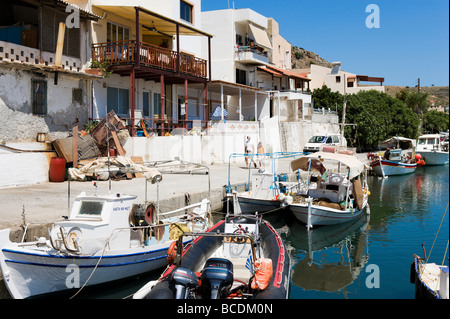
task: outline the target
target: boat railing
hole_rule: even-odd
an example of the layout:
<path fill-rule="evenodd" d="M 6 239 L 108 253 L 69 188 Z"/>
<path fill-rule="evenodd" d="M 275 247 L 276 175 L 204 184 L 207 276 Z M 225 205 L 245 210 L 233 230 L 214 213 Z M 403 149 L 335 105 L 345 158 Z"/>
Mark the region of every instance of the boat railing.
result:
<path fill-rule="evenodd" d="M 107 240 L 106 244 L 108 245 L 113 236 L 116 232 L 125 231 L 133 231 L 142 230 L 141 234 L 139 239 L 140 245 L 144 245 L 145 241 L 144 237 L 145 235 L 145 230 L 151 230 L 154 234 L 158 234 L 154 237 L 157 239 L 158 243 L 163 240 L 158 239 L 161 227 L 164 227 L 177 224 L 184 222 L 188 223 L 197 219 L 203 219 L 202 217 L 194 213 L 185 213 L 179 220 L 171 222 L 164 221 L 165 218 L 176 217 L 172 215 L 188 210 L 199 207 L 203 205 L 209 205 L 209 200 L 205 199 L 201 202 L 193 204 L 171 211 L 164 213 L 160 213 L 155 225 L 135 226 L 125 227 L 121 227 L 113 229 L 110 235 Z M 132 245 L 132 239 L 129 243 L 129 249 Z M 203 220 L 207 221 L 207 218 Z"/>
<path fill-rule="evenodd" d="M 257 245 L 255 236 L 253 234 L 245 233 L 229 233 L 209 232 L 183 232 L 178 239 L 180 245 L 183 241 L 183 237 L 221 237 L 225 239 L 229 238 L 229 239 L 233 238 L 240 239 L 244 239 L 243 243 L 247 243 L 247 239 L 250 243 L 253 263 L 257 260 L 256 250 L 255 249 L 256 245 Z M 181 262 L 181 260 L 178 261 Z"/>
<path fill-rule="evenodd" d="M 271 161 L 271 170 L 274 175 L 274 182 L 276 187 L 276 180 L 275 182 L 276 172 L 275 165 L 276 160 L 286 159 L 288 158 L 295 159 L 302 156 L 309 154 L 310 153 L 298 152 L 274 152 L 270 153 L 249 153 L 245 154 L 241 153 L 233 153 L 229 155 L 228 168 L 228 182 L 225 187 L 227 195 L 233 191 L 233 187 L 236 191 L 238 187 L 244 187 L 245 191 L 247 191 L 250 189 L 251 181 L 251 166 L 253 161 L 258 157 L 267 158 Z M 231 166 L 232 160 L 237 158 L 249 158 L 248 171 L 248 178 L 247 183 L 242 184 L 231 184 Z"/>

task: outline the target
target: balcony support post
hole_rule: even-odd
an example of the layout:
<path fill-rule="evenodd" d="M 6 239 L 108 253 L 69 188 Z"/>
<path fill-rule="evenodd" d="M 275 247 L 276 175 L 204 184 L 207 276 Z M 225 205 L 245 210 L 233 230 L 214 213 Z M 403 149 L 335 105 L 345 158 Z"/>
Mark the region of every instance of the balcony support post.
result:
<path fill-rule="evenodd" d="M 185 106 L 185 114 L 184 125 L 183 125 L 185 129 L 188 129 L 188 94 L 188 81 L 186 78 L 184 81 L 185 96 L 184 100 Z"/>
<path fill-rule="evenodd" d="M 140 37 L 139 18 L 139 8 L 137 7 L 135 7 L 136 17 L 136 50 L 135 55 L 136 65 L 139 66 L 140 64 Z"/>
<path fill-rule="evenodd" d="M 208 82 L 205 82 L 204 85 L 204 128 L 207 129 L 209 117 L 209 109 L 208 104 L 209 106 L 208 95 Z"/>
<path fill-rule="evenodd" d="M 135 70 L 133 67 L 130 72 L 130 117 L 131 117 L 130 121 L 131 133 L 130 131 L 131 137 L 135 137 L 135 88 Z"/>
<path fill-rule="evenodd" d="M 178 76 L 180 73 L 181 62 L 180 49 L 180 38 L 179 29 L 179 25 L 177 22 L 176 27 L 176 36 L 177 50 L 176 69 Z"/>
<path fill-rule="evenodd" d="M 165 134 L 165 130 L 164 126 L 165 120 L 165 88 L 164 75 L 161 74 L 160 78 L 161 86 L 161 119 L 160 117 L 161 125 L 161 136 L 164 136 Z"/>

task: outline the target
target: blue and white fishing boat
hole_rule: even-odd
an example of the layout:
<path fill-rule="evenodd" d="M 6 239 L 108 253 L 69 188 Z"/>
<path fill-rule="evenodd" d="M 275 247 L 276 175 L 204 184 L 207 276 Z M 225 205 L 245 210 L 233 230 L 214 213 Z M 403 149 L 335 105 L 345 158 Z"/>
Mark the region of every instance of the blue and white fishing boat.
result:
<path fill-rule="evenodd" d="M 136 196 L 117 193 L 102 195 L 88 195 L 83 191 L 75 200 L 70 215 L 65 220 L 57 221 L 49 232 L 48 238 L 42 237 L 33 242 L 10 242 L 10 229 L 0 230 L 0 264 L 5 284 L 13 298 L 18 299 L 73 289 L 76 293 L 80 288 L 113 281 L 142 274 L 165 266 L 167 251 L 171 243 L 177 240 L 182 231 L 202 231 L 208 227 L 209 200 L 207 200 L 166 213 L 158 213 L 158 203 L 135 204 Z M 192 240 L 186 237 L 183 242 L 187 243 Z"/>

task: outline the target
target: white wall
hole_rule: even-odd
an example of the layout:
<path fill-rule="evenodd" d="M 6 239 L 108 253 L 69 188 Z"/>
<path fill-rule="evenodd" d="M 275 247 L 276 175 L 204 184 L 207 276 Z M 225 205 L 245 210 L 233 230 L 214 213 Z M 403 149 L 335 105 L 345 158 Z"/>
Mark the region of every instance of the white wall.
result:
<path fill-rule="evenodd" d="M 20 186 L 48 182 L 49 180 L 49 163 L 52 153 L 24 153 L 13 151 L 0 147 L 0 188 Z M 47 150 L 49 146 L 48 144 L 40 143 L 34 142 L 36 143 L 8 143 L 7 146 L 22 150 Z"/>

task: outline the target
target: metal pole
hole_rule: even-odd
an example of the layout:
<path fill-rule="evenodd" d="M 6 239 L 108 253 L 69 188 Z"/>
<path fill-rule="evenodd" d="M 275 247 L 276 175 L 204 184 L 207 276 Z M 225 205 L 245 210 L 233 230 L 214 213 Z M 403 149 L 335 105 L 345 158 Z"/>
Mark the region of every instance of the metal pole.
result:
<path fill-rule="evenodd" d="M 306 200 L 306 201 L 308 204 L 308 212 L 307 229 L 308 231 L 312 228 L 311 221 L 312 207 L 311 209 L 313 198 L 309 197 Z"/>

